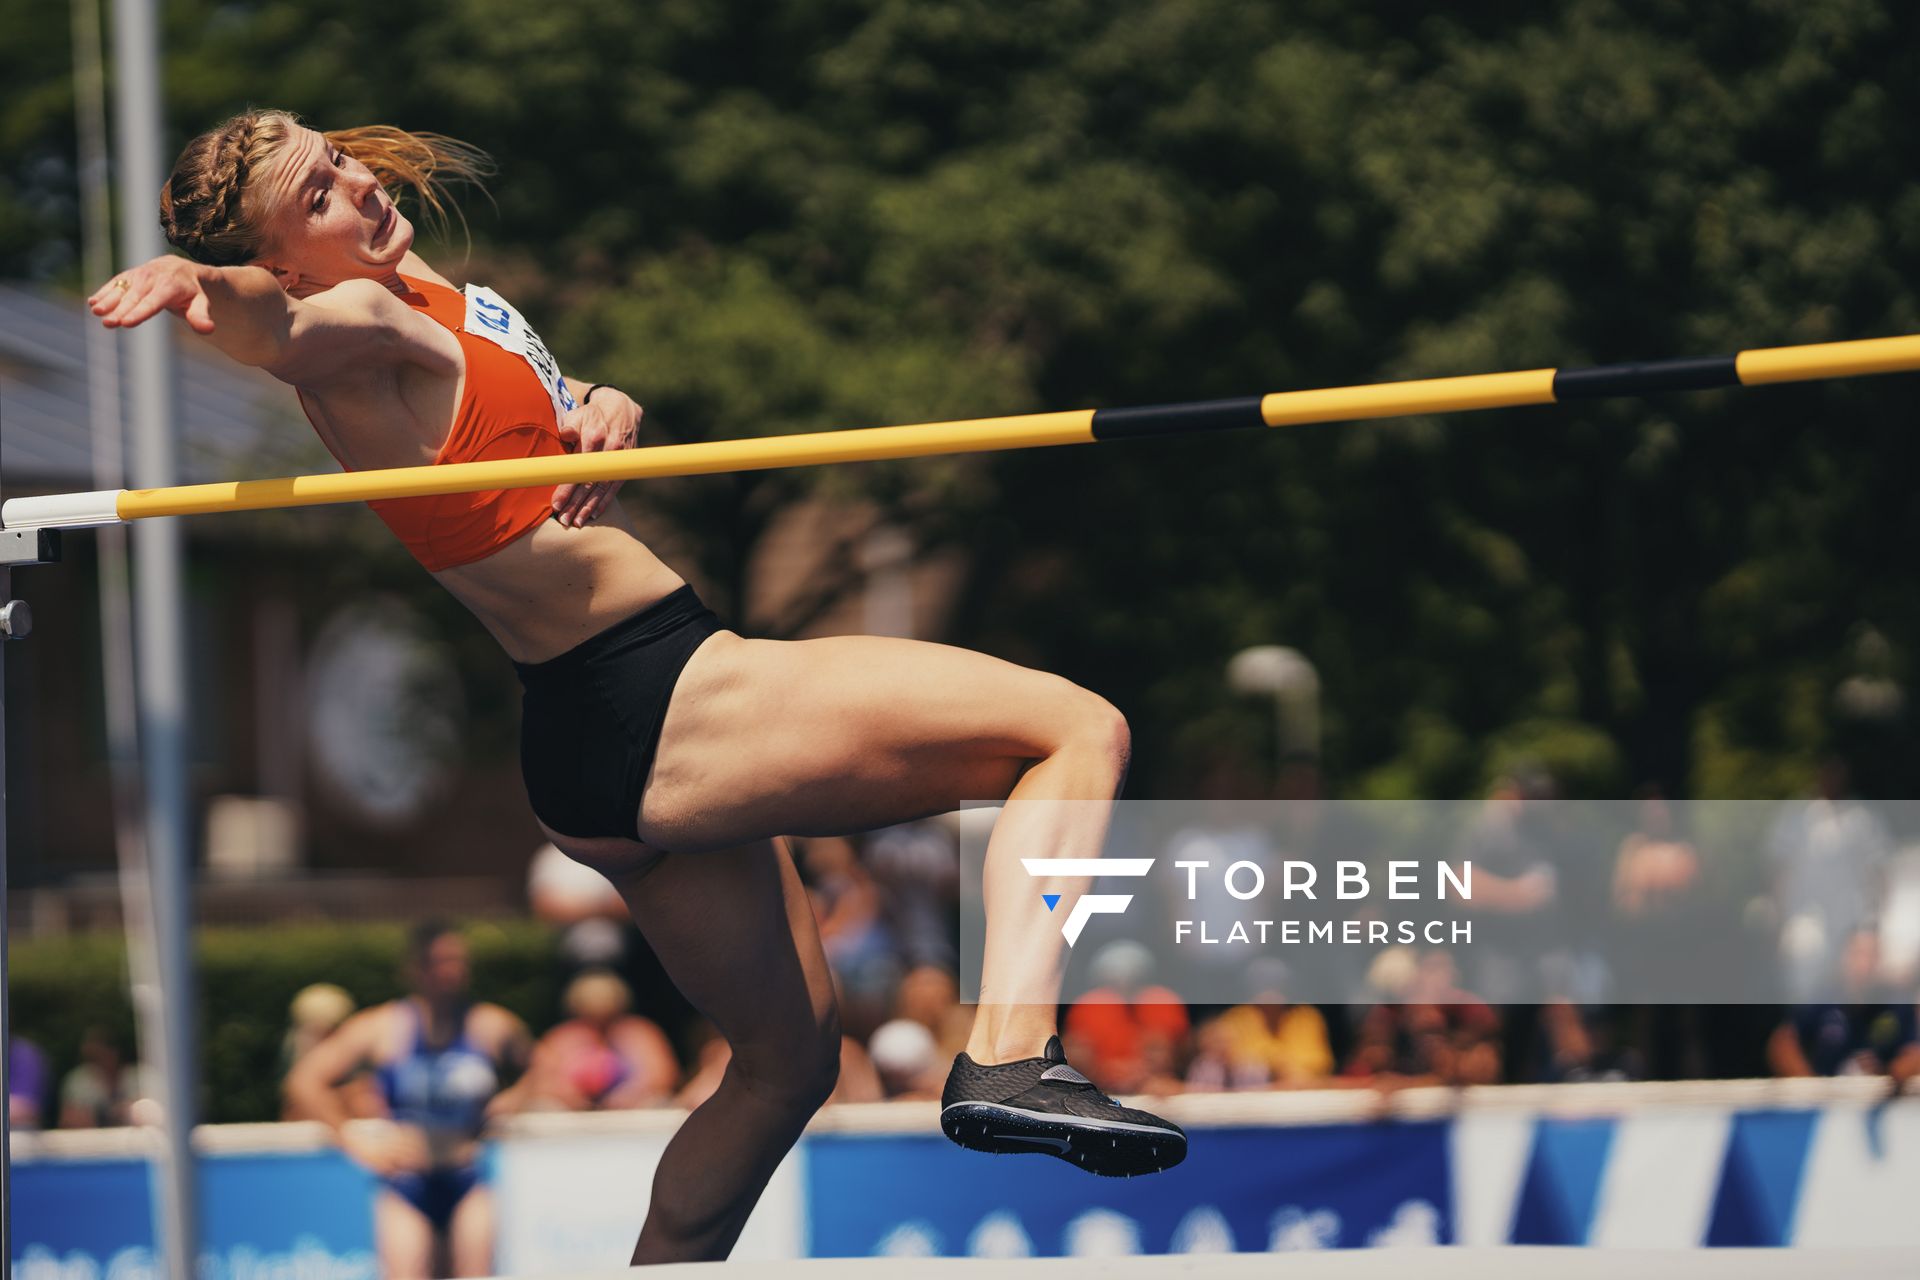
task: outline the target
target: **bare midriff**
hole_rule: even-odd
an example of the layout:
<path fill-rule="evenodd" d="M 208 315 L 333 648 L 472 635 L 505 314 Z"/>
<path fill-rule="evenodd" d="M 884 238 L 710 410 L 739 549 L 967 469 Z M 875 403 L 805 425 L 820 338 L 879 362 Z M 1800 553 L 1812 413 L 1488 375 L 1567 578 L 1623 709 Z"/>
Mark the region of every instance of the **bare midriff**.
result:
<path fill-rule="evenodd" d="M 590 525 L 572 529 L 550 520 L 487 558 L 434 573 L 434 577 L 480 620 L 515 662 L 539 663 L 557 656 L 678 589 L 684 580 L 646 547 L 616 500 Z"/>
<path fill-rule="evenodd" d="M 589 525 L 572 529 L 550 519 L 485 557 L 432 572 L 434 577 L 479 619 L 514 661 L 531 664 L 554 658 L 679 588 L 684 581 L 650 551 L 616 499 Z M 324 443 L 342 464 L 353 468 L 416 465 L 433 462 L 446 441 L 467 390 L 466 358 L 458 336 L 443 324 L 420 311 L 411 358 L 360 370 L 336 380 L 323 391 L 299 387 L 302 407 Z M 407 263 L 413 275 L 452 290 L 452 285 L 410 254 Z"/>

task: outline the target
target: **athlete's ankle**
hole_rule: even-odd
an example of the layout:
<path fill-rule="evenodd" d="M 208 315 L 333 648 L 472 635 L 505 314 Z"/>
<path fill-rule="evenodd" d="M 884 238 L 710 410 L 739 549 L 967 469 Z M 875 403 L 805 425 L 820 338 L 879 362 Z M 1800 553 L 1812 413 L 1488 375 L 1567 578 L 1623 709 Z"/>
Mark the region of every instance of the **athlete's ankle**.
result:
<path fill-rule="evenodd" d="M 1040 1028 L 1003 1028 L 996 1034 L 983 1034 L 977 1030 L 966 1046 L 966 1052 L 977 1066 L 994 1066 L 1046 1057 L 1059 1032 L 1049 1026 Z"/>
<path fill-rule="evenodd" d="M 1047 1043 L 1059 1033 L 1051 1017 L 1025 1015 L 992 1007 L 982 1007 L 965 1047 L 968 1055 L 978 1066 L 998 1065 L 1045 1056 Z"/>
<path fill-rule="evenodd" d="M 996 1053 L 977 1052 L 969 1048 L 968 1055 L 976 1065 L 984 1067 L 998 1066 L 1039 1057 L 1039 1053 L 1034 1051 L 1022 1052 L 1015 1051 Z"/>

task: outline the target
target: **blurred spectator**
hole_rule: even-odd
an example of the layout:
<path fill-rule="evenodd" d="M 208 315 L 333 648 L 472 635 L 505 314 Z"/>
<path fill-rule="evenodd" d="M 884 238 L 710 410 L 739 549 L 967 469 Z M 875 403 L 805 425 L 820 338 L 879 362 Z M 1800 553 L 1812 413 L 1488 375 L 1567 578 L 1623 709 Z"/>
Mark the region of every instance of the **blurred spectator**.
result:
<path fill-rule="evenodd" d="M 7 1079 L 9 1124 L 16 1130 L 37 1129 L 41 1126 L 48 1085 L 48 1069 L 45 1055 L 34 1042 L 24 1036 L 14 1035 L 8 1048 Z"/>
<path fill-rule="evenodd" d="M 1622 840 L 1614 861 L 1611 895 L 1614 910 L 1612 955 L 1621 999 L 1646 1002 L 1667 988 L 1674 965 L 1683 957 L 1699 955 L 1702 932 L 1700 882 L 1702 858 L 1660 787 L 1650 784 L 1640 790 L 1635 829 Z M 1640 1003 L 1628 1015 L 1632 1023 L 1633 1061 L 1616 1063 L 1638 1076 L 1666 1079 L 1700 1076 L 1707 1071 L 1708 1049 L 1697 1007 L 1664 1003 Z M 1559 1015 L 1543 1015 L 1539 1029 L 1546 1038 L 1549 1064 L 1529 1078 L 1554 1078 L 1553 1060 L 1572 1062 L 1579 1058 L 1578 1046 L 1554 1038 L 1567 1028 L 1555 1022 Z M 1711 962 L 1738 968 L 1742 960 L 1730 951 L 1714 955 Z"/>
<path fill-rule="evenodd" d="M 959 918 L 959 874 L 960 854 L 955 824 L 948 820 L 931 819 L 884 828 L 867 835 L 862 847 L 863 857 L 881 891 L 882 909 L 901 962 L 911 968 L 928 966 L 949 971 L 958 966 L 956 941 Z"/>
<path fill-rule="evenodd" d="M 135 1107 L 156 1094 L 141 1067 L 125 1063 L 120 1046 L 100 1027 L 88 1027 L 83 1033 L 79 1052 L 80 1062 L 62 1080 L 60 1092 L 60 1127 L 72 1129 L 126 1126 L 144 1118 L 136 1116 Z"/>
<path fill-rule="evenodd" d="M 407 951 L 408 996 L 358 1012 L 296 1062 L 285 1083 L 289 1103 L 332 1127 L 346 1153 L 382 1181 L 374 1206 L 375 1239 L 384 1276 L 421 1277 L 445 1273 L 474 1276 L 493 1273 L 494 1215 L 491 1193 L 484 1184 L 479 1139 L 487 1117 L 517 1108 L 527 1081 L 503 1091 L 502 1075 L 523 1070 L 530 1055 L 531 1039 L 520 1019 L 499 1005 L 471 1002 L 469 953 L 464 938 L 450 927 L 430 921 L 414 928 Z M 372 1069 L 388 1122 L 348 1126 L 350 1114 L 336 1091 L 341 1082 L 363 1068 Z"/>
<path fill-rule="evenodd" d="M 297 992 L 289 1005 L 289 1028 L 283 1040 L 282 1056 L 286 1066 L 296 1061 L 340 1026 L 356 1007 L 354 1000 L 343 988 L 331 983 L 314 983 Z"/>
<path fill-rule="evenodd" d="M 884 1100 L 887 1093 L 871 1058 L 864 1047 L 855 1038 L 843 1036 L 840 1074 L 834 1090 L 827 1100 L 829 1104 L 874 1102 Z"/>
<path fill-rule="evenodd" d="M 1334 1063 L 1324 1018 L 1315 1006 L 1291 1004 L 1286 993 L 1286 966 L 1277 960 L 1264 959 L 1249 966 L 1248 983 L 1251 1002 L 1227 1010 L 1215 1022 L 1218 1049 L 1224 1056 L 1225 1073 L 1221 1087 L 1246 1088 L 1307 1086 L 1323 1082 L 1333 1073 Z"/>
<path fill-rule="evenodd" d="M 1186 1013 L 1183 1006 L 1171 1006 L 1181 1014 L 1182 1032 L 1178 1035 L 1150 1033 L 1142 1037 L 1140 1080 L 1134 1091 L 1159 1096 L 1166 1096 L 1184 1091 L 1183 1069 L 1191 1051 L 1190 1032 L 1186 1027 Z"/>
<path fill-rule="evenodd" d="M 964 1048 L 971 1030 L 972 1016 L 959 1002 L 957 981 L 949 970 L 930 965 L 913 968 L 902 980 L 896 994 L 893 1012 L 896 1019 L 909 1019 L 925 1027 L 933 1036 L 936 1054 L 949 1061 Z"/>
<path fill-rule="evenodd" d="M 1557 1083 L 1636 1080 L 1645 1075 L 1638 1055 L 1619 1043 L 1613 1023 L 1604 1010 L 1553 1000 L 1538 1010 L 1536 1064 L 1528 1076 L 1530 1082 Z"/>
<path fill-rule="evenodd" d="M 857 855 L 850 840 L 843 837 L 813 837 L 801 842 L 801 866 L 818 922 L 822 945 L 842 995 L 841 1008 L 847 1026 L 857 1032 L 871 1028 L 884 1019 L 888 998 L 901 972 L 883 916 L 879 887 Z"/>
<path fill-rule="evenodd" d="M 1690 893 L 1700 874 L 1700 857 L 1692 844 L 1678 831 L 1671 806 L 1657 787 L 1647 787 L 1640 796 L 1637 829 L 1622 841 L 1615 860 L 1612 897 L 1616 911 L 1632 919 L 1659 918 Z"/>
<path fill-rule="evenodd" d="M 1183 1087 L 1176 1073 L 1191 1028 L 1185 1005 L 1174 991 L 1150 983 L 1154 962 L 1151 952 L 1139 942 L 1123 940 L 1107 944 L 1094 956 L 1089 974 L 1096 985 L 1069 1009 L 1062 1029 L 1069 1056 L 1101 1088 L 1109 1093 L 1174 1092 Z"/>
<path fill-rule="evenodd" d="M 1195 1050 L 1184 1078 L 1186 1090 L 1196 1092 L 1213 1092 L 1262 1088 L 1267 1078 L 1264 1065 L 1252 1070 L 1236 1066 L 1232 1051 L 1232 1038 L 1216 1017 L 1200 1023 L 1194 1034 Z"/>
<path fill-rule="evenodd" d="M 893 1098 L 935 1099 L 940 1096 L 950 1061 L 942 1056 L 933 1034 L 920 1022 L 903 1017 L 891 1020 L 877 1029 L 869 1041 L 868 1052 L 887 1096 Z"/>
<path fill-rule="evenodd" d="M 292 1066 L 342 1025 L 355 1009 L 355 1002 L 344 989 L 330 983 L 314 983 L 298 992 L 289 1004 L 289 1028 L 283 1039 L 281 1055 L 281 1077 L 283 1084 L 283 1120 L 293 1121 L 318 1118 L 299 1113 L 291 1098 L 285 1097 L 284 1080 Z M 383 1109 L 372 1074 L 364 1069 L 355 1073 L 338 1086 L 340 1100 L 350 1116 L 364 1118 L 382 1115 Z"/>
<path fill-rule="evenodd" d="M 1768 851 L 1774 868 L 1775 898 L 1781 922 L 1781 954 L 1787 991 L 1792 998 L 1813 1002 L 1834 990 L 1842 967 L 1846 941 L 1860 929 L 1873 927 L 1881 901 L 1882 879 L 1890 848 L 1890 837 L 1878 814 L 1851 794 L 1848 770 L 1838 758 L 1828 758 L 1820 768 L 1815 798 L 1789 807 L 1777 819 L 1768 837 Z"/>
<path fill-rule="evenodd" d="M 1889 1074 L 1902 1083 L 1920 1070 L 1920 1036 L 1916 1032 L 1915 1006 L 1910 999 L 1893 1002 L 1880 978 L 1878 938 L 1870 930 L 1855 931 L 1843 956 L 1841 1003 L 1807 1005 L 1793 1010 L 1769 1040 L 1769 1061 L 1776 1075 L 1787 1077 Z"/>
<path fill-rule="evenodd" d="M 1469 907 L 1479 918 L 1474 922 L 1474 985 L 1488 1000 L 1504 1004 L 1524 997 L 1541 976 L 1533 971 L 1537 960 L 1557 938 L 1559 875 L 1539 829 L 1539 807 L 1555 794 L 1551 776 L 1535 765 L 1517 768 L 1498 780 L 1462 840 L 1455 860 L 1472 863 L 1473 892 Z"/>
<path fill-rule="evenodd" d="M 550 843 L 535 852 L 528 869 L 528 904 L 536 918 L 557 928 L 556 950 L 562 985 L 587 970 L 607 969 L 627 984 L 634 1013 L 664 1028 L 684 1027 L 695 1012 L 667 974 L 634 921 L 619 891 L 602 874 L 572 859 Z"/>
<path fill-rule="evenodd" d="M 1417 1084 L 1460 1085 L 1498 1083 L 1502 1077 L 1500 1020 L 1490 1005 L 1456 985 L 1453 961 L 1445 951 L 1433 951 L 1419 959 L 1400 995 L 1406 1003 L 1376 1005 L 1363 1016 L 1345 1075 L 1380 1086 L 1393 1087 Z"/>
<path fill-rule="evenodd" d="M 619 968 L 625 958 L 628 945 L 625 934 L 631 918 L 627 906 L 613 885 L 600 873 L 566 856 L 550 842 L 536 852 L 529 865 L 527 888 L 530 906 L 536 918 L 559 927 L 558 953 L 568 972 L 592 968 Z"/>
<path fill-rule="evenodd" d="M 547 1032 L 535 1047 L 528 1089 L 528 1105 L 574 1110 L 639 1108 L 667 1103 L 680 1083 L 680 1069 L 668 1039 L 655 1023 L 629 1013 L 631 995 L 625 983 L 607 970 L 590 970 L 571 981 L 563 999 L 570 1018 Z"/>

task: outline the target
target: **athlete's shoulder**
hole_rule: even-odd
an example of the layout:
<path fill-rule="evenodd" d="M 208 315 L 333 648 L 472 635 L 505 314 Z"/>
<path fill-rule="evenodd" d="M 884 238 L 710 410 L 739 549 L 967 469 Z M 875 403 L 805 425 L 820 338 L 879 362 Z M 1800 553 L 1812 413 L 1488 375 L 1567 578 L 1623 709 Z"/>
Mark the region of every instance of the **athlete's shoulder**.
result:
<path fill-rule="evenodd" d="M 449 351 L 444 329 L 410 306 L 379 280 L 355 277 L 304 297 L 294 312 L 292 329 L 279 366 L 270 370 L 285 381 L 320 389 L 338 379 L 358 380 L 379 369 L 411 363 L 435 367 L 450 366 L 458 351 Z"/>
<path fill-rule="evenodd" d="M 460 288 L 433 268 L 413 251 L 409 250 L 403 257 L 399 270 L 402 275 L 412 279 L 426 281 L 458 292 Z"/>
<path fill-rule="evenodd" d="M 343 316 L 357 316 L 387 320 L 411 309 L 388 287 L 376 279 L 354 278 L 339 282 L 325 290 L 309 295 L 304 301 L 310 306 Z"/>

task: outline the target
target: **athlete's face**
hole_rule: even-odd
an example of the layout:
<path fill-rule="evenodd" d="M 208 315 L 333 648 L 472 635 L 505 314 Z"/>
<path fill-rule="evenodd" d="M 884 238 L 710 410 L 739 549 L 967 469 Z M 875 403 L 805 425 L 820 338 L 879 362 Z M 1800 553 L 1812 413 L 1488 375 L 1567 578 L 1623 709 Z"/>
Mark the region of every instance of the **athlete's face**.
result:
<path fill-rule="evenodd" d="M 264 173 L 267 247 L 257 262 L 276 273 L 288 289 L 319 290 L 350 278 L 377 278 L 395 271 L 413 243 L 414 230 L 364 164 L 344 154 L 317 131 L 297 127 L 282 152 Z"/>

